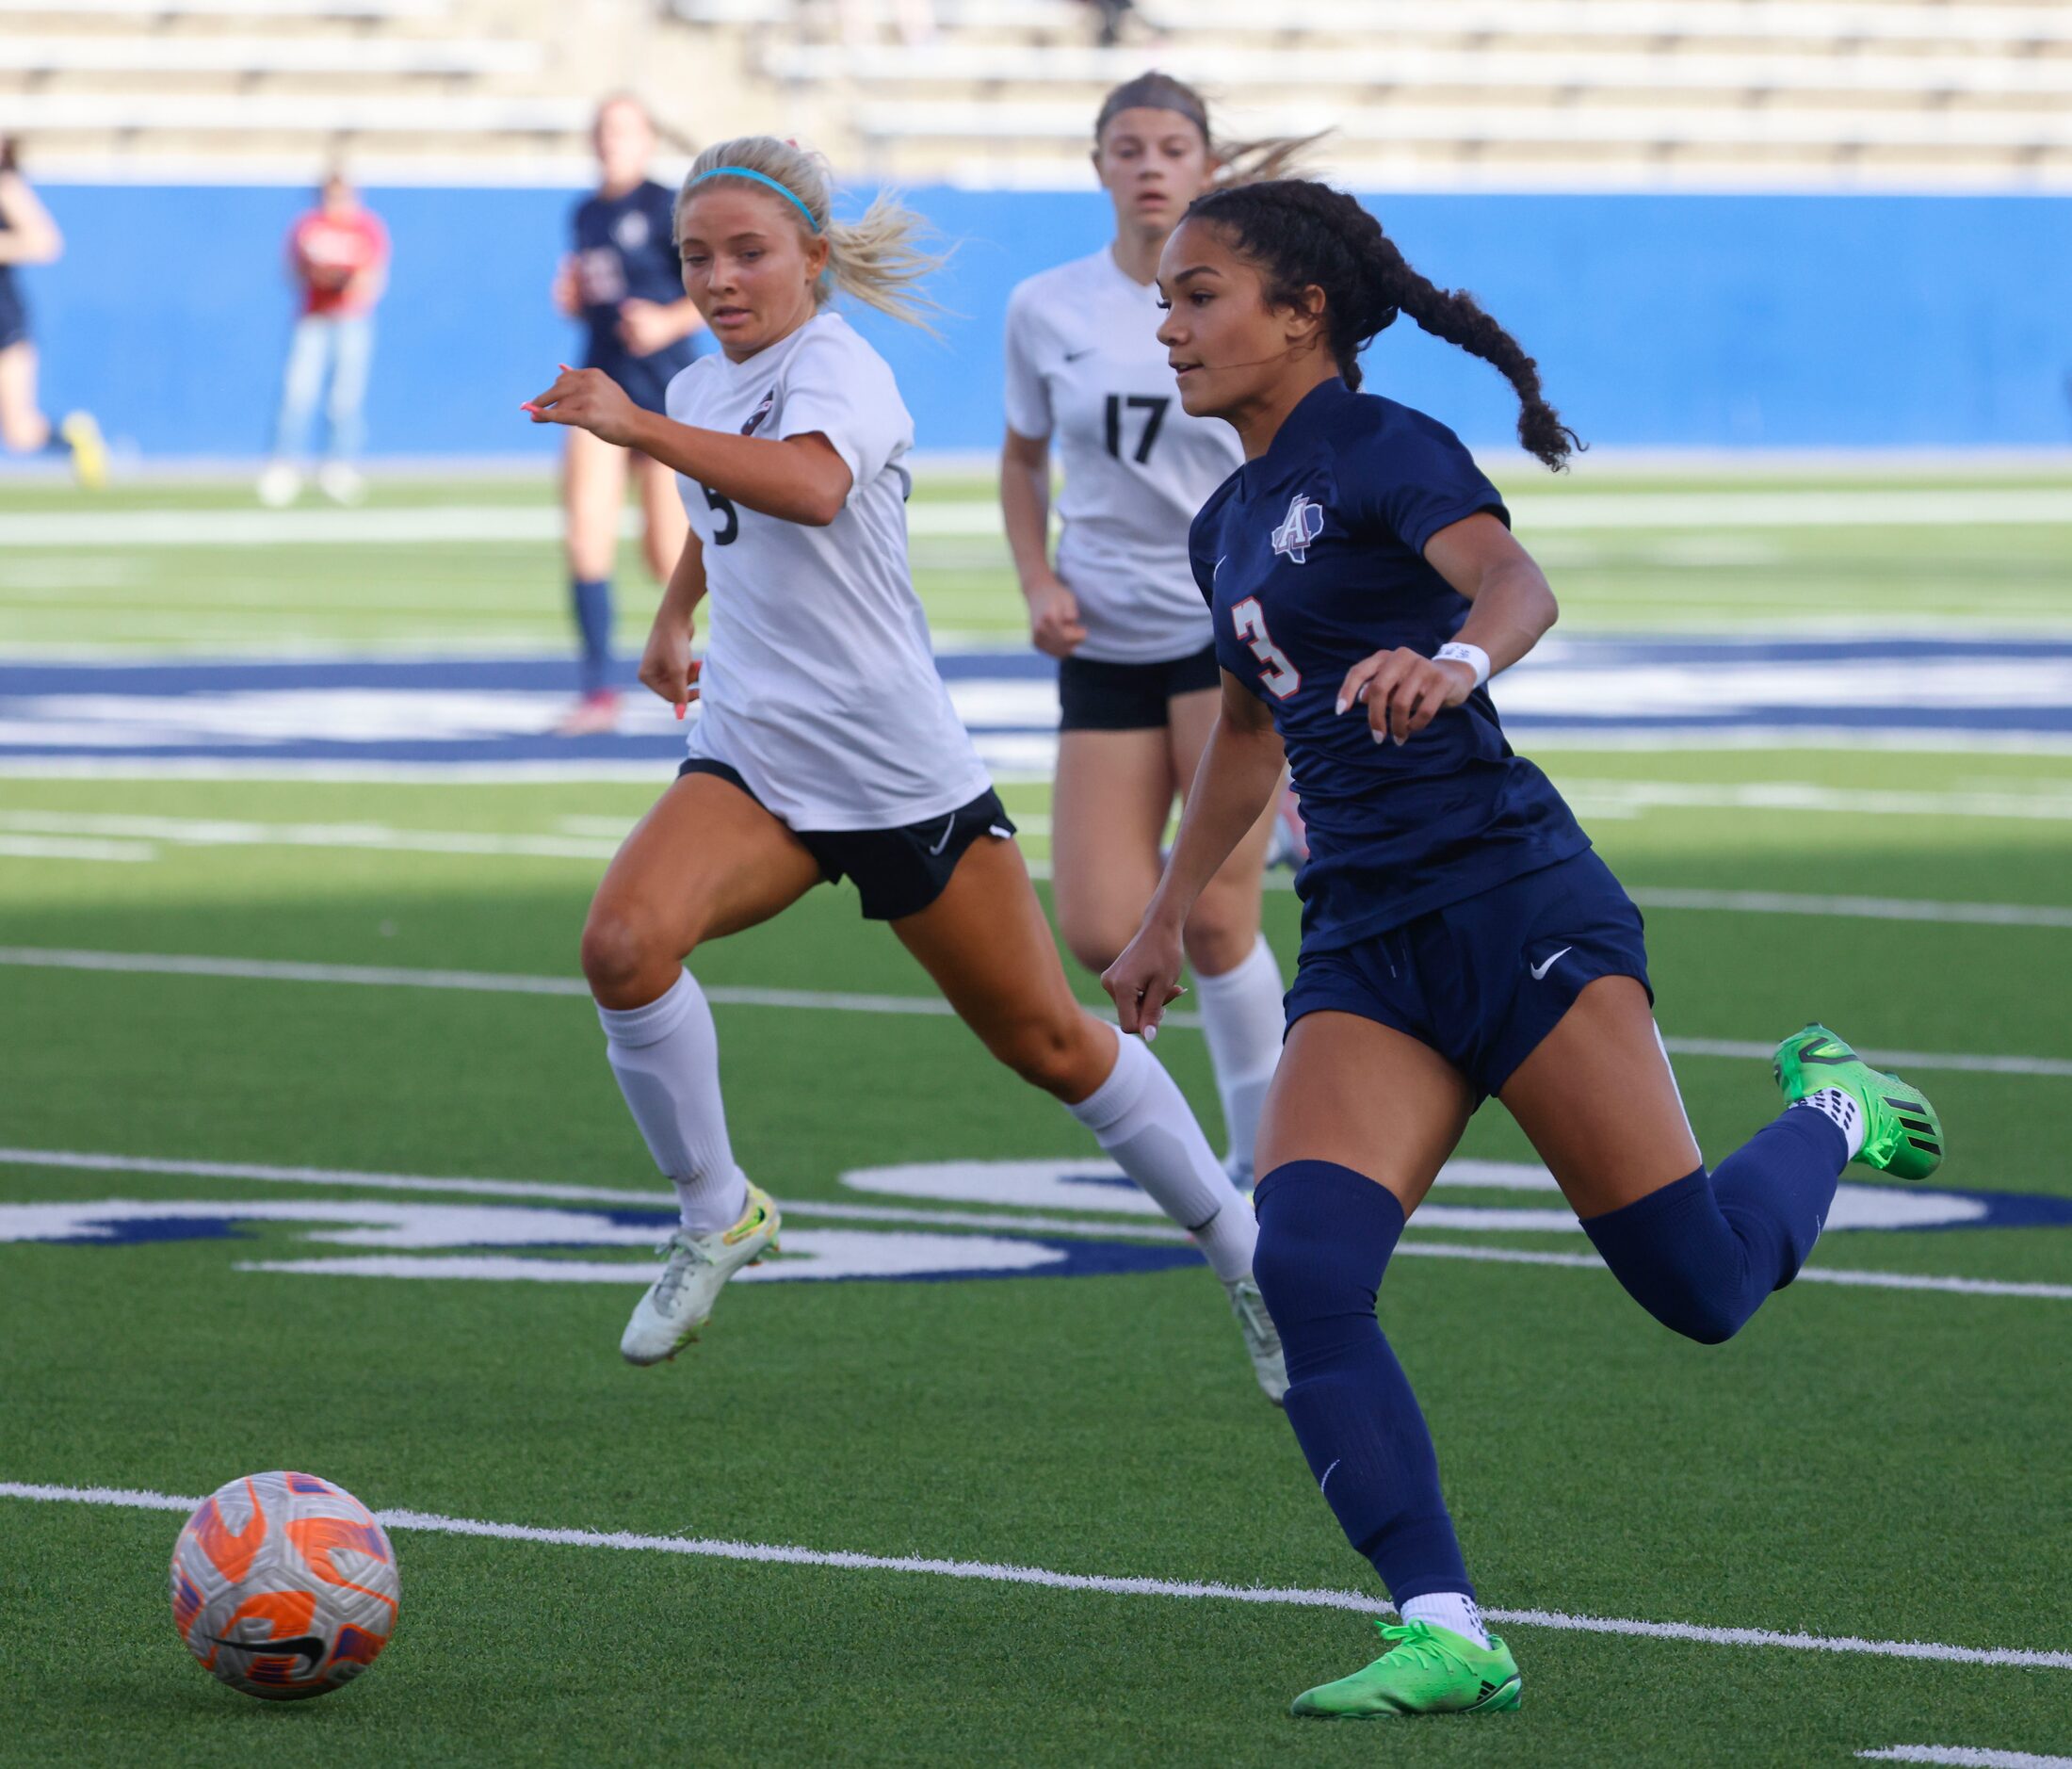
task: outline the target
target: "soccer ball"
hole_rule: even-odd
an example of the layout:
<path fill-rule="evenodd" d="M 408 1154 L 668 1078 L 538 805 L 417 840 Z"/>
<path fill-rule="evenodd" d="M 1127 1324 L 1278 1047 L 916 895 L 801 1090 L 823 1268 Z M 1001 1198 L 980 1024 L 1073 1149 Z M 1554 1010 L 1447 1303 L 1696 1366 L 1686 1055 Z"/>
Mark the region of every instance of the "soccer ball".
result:
<path fill-rule="evenodd" d="M 195 1511 L 181 1533 L 170 1565 L 170 1596 L 174 1624 L 193 1656 L 220 1680 L 255 1697 L 282 1700 L 314 1696 L 338 1687 L 366 1668 L 388 1642 L 397 1615 L 399 1582 L 392 1546 L 371 1513 L 343 1488 L 304 1472 L 274 1471 L 249 1475 L 223 1485 Z"/>

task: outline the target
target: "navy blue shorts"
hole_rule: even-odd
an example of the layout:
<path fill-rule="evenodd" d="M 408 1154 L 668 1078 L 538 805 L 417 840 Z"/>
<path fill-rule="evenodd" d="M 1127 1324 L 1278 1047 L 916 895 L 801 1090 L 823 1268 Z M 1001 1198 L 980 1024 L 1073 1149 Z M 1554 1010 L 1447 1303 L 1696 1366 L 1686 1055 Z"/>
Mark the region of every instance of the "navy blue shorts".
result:
<path fill-rule="evenodd" d="M 0 349 L 6 349 L 30 338 L 29 322 L 25 303 L 22 300 L 12 276 L 6 267 L 0 267 Z"/>
<path fill-rule="evenodd" d="M 1288 1024 L 1318 1010 L 1350 1013 L 1404 1032 L 1440 1053 L 1470 1081 L 1480 1101 L 1497 1093 L 1565 1014 L 1586 984 L 1603 976 L 1630 976 L 1649 991 L 1642 916 L 1601 858 L 1587 851 L 1347 947 L 1301 954 L 1296 980 L 1286 999 Z"/>
<path fill-rule="evenodd" d="M 1169 702 L 1177 695 L 1219 687 L 1221 674 L 1213 644 L 1185 657 L 1144 663 L 1120 663 L 1068 657 L 1060 661 L 1060 728 L 1104 730 L 1163 729 L 1170 723 Z"/>
<path fill-rule="evenodd" d="M 990 788 L 956 810 L 916 825 L 876 830 L 792 832 L 812 855 L 828 884 L 849 877 L 857 884 L 865 918 L 895 921 L 927 909 L 943 893 L 964 852 L 981 836 L 1011 839 L 1017 831 L 994 789 Z M 737 770 L 710 757 L 689 757 L 679 767 L 678 777 L 701 772 L 719 777 L 754 800 L 755 794 Z"/>

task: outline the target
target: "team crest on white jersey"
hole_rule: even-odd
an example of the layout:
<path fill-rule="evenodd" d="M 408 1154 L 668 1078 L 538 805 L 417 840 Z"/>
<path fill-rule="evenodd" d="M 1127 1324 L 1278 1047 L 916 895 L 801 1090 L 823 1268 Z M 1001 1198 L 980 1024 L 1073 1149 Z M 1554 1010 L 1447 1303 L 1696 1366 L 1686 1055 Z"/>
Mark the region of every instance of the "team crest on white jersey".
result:
<path fill-rule="evenodd" d="M 1271 541 L 1273 553 L 1287 557 L 1295 565 L 1306 562 L 1307 549 L 1320 537 L 1324 525 L 1323 511 L 1303 494 L 1298 493 L 1292 499 L 1283 523 L 1272 531 Z"/>
<path fill-rule="evenodd" d="M 742 425 L 740 433 L 745 436 L 753 435 L 773 410 L 776 390 L 773 386 L 766 394 L 752 414 Z"/>

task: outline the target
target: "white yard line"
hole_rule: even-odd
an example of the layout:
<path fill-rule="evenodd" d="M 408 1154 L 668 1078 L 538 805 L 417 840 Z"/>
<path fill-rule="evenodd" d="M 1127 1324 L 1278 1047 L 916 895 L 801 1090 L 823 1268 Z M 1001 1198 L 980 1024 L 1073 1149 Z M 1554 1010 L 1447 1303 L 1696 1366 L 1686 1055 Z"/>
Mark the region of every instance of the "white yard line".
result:
<path fill-rule="evenodd" d="M 2042 905 L 1946 901 L 1843 895 L 1830 896 L 1756 891 L 1729 891 L 1643 886 L 1627 892 L 1642 908 L 1728 912 L 2018 927 L 2072 928 L 2072 908 Z"/>
<path fill-rule="evenodd" d="M 0 547 L 89 547 L 99 553 L 135 547 L 548 543 L 561 537 L 562 514 L 548 504 L 461 505 L 268 511 L 238 509 L 0 513 Z M 1792 527 L 2072 524 L 2072 491 L 2050 488 L 1923 488 L 1914 490 L 1530 494 L 1511 499 L 1510 511 L 1521 533 L 1581 529 Z M 992 499 L 952 500 L 927 498 L 910 505 L 907 527 L 916 538 L 990 538 L 1002 535 L 1000 510 Z M 636 511 L 623 517 L 623 532 L 635 532 Z"/>
<path fill-rule="evenodd" d="M 1857 1759 L 1952 1766 L 1956 1769 L 2072 1769 L 2072 1757 L 1955 1745 L 1914 1745 L 1863 1750 L 1856 1753 Z"/>
<path fill-rule="evenodd" d="M 1849 788 L 1791 780 L 1710 784 L 1562 777 L 1559 784 L 1562 792 L 1581 814 L 1607 807 L 1621 809 L 1728 808 L 1818 814 L 2056 820 L 2072 820 L 2072 793 L 2054 784 L 2042 791 L 1922 791 Z"/>
<path fill-rule="evenodd" d="M 469 855 L 608 861 L 617 851 L 619 841 L 575 835 L 516 835 L 468 831 L 407 829 L 370 823 L 278 823 L 236 820 L 30 811 L 0 811 L 0 831 L 28 832 L 40 836 L 71 836 L 204 847 L 282 846 Z M 10 838 L 0 834 L 0 845 Z"/>
<path fill-rule="evenodd" d="M 0 948 L 0 966 L 128 974 L 164 974 L 259 981 L 416 988 L 587 998 L 588 987 L 579 978 L 457 970 L 333 965 L 217 957 L 22 947 Z M 800 990 L 708 984 L 704 992 L 715 1004 L 942 1017 L 954 1015 L 941 997 Z M 1883 1062 L 1908 1068 L 2072 1079 L 2072 1060 L 2032 1056 L 1880 1050 L 1870 1053 Z M 1664 1041 L 1672 1054 L 1770 1061 L 1774 1043 L 1671 1037 Z M 1199 1029 L 1199 1016 L 1170 1013 L 1163 1024 L 1175 1029 Z"/>
<path fill-rule="evenodd" d="M 375 1514 L 386 1529 L 537 1544 L 669 1554 L 744 1563 L 812 1566 L 843 1571 L 890 1572 L 1076 1592 L 1336 1610 L 1376 1615 L 1393 1613 L 1391 1605 L 1363 1592 L 1222 1583 L 1217 1582 L 1069 1573 L 1021 1565 L 917 1556 L 898 1556 L 711 1538 L 532 1526 L 387 1508 Z M 1503 1624 L 1634 1637 L 2008 1667 L 2072 1670 L 2072 1651 L 1964 1647 L 1934 1642 L 1887 1640 L 1574 1615 L 1563 1611 L 1488 1608 L 1483 1615 Z M 192 1512 L 202 1500 L 149 1490 L 0 1481 L 0 1498 L 174 1513 Z"/>
<path fill-rule="evenodd" d="M 129 1173 L 381 1191 L 504 1197 L 544 1203 L 585 1203 L 666 1209 L 667 1196 L 657 1192 L 495 1178 L 477 1178 L 129 1156 L 88 1151 L 0 1147 L 0 1165 L 90 1172 Z M 787 1214 L 804 1219 L 878 1222 L 1174 1242 L 1192 1240 L 1183 1229 L 1167 1224 L 1120 1218 L 1093 1219 L 786 1199 L 782 1204 Z M 1852 1287 L 2041 1300 L 2072 1300 L 2072 1285 L 1817 1267 L 1801 1271 L 1798 1281 Z M 1401 1256 L 1593 1271 L 1604 1269 L 1598 1256 L 1427 1241 L 1418 1232 L 1398 1245 Z"/>
<path fill-rule="evenodd" d="M 24 835 L 0 835 L 0 857 L 92 862 L 147 863 L 157 859 L 157 850 L 148 843 Z"/>

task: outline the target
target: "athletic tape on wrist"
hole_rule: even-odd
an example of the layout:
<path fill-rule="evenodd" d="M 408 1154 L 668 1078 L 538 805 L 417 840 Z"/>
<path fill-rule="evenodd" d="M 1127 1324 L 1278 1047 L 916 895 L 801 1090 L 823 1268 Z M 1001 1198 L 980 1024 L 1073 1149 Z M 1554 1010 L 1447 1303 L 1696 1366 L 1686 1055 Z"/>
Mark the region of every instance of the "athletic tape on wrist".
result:
<path fill-rule="evenodd" d="M 1471 643 L 1450 641 L 1438 648 L 1434 660 L 1461 661 L 1469 665 L 1474 671 L 1476 688 L 1480 689 L 1487 683 L 1491 673 L 1491 660 L 1484 649 Z"/>

